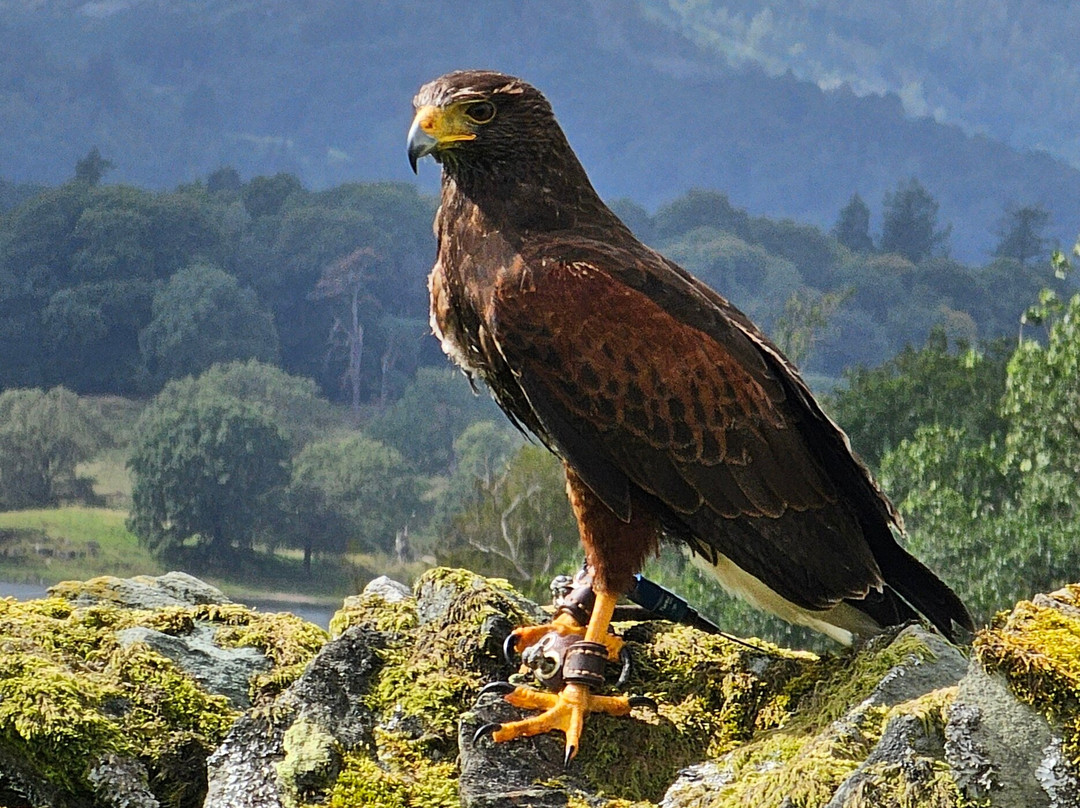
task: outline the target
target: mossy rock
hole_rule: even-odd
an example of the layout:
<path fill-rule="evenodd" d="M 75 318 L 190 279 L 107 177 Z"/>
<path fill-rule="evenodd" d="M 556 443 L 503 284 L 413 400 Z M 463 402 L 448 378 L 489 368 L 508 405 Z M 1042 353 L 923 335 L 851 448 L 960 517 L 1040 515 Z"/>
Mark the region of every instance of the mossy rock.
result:
<path fill-rule="evenodd" d="M 65 806 L 101 805 L 101 772 L 126 772 L 125 804 L 184 806 L 211 808 L 290 808 L 363 805 L 371 808 L 547 806 L 554 808 L 718 808 L 747 805 L 782 808 L 956 807 L 1004 805 L 993 785 L 1006 774 L 993 760 L 977 771 L 991 790 L 974 789 L 960 758 L 983 764 L 977 735 L 963 733 L 979 717 L 962 694 L 991 689 L 980 676 L 1033 716 L 1058 756 L 1029 776 L 1043 795 L 1031 805 L 1074 805 L 1080 676 L 1080 585 L 1025 602 L 976 637 L 974 659 L 918 625 L 892 630 L 856 648 L 823 656 L 781 649 L 754 639 L 747 645 L 664 622 L 618 624 L 635 662 L 625 691 L 654 698 L 658 710 L 636 709 L 631 717 L 590 716 L 576 760 L 566 769 L 560 733 L 496 744 L 473 734 L 485 722 L 512 720 L 522 714 L 493 693 L 477 698 L 483 684 L 516 676 L 501 657 L 502 641 L 515 625 L 545 620 L 545 613 L 506 584 L 461 570 L 436 569 L 424 574 L 408 595 L 393 587 L 351 597 L 333 620 L 333 639 L 292 617 L 260 615 L 230 603 L 174 604 L 153 610 L 125 609 L 106 597 L 84 607 L 63 598 L 0 605 L 0 802 Z M 139 627 L 178 637 L 210 624 L 220 644 L 258 647 L 275 665 L 252 682 L 252 707 L 242 714 L 145 644 L 122 645 L 117 635 Z"/>
<path fill-rule="evenodd" d="M 206 762 L 241 712 L 225 696 L 209 691 L 203 683 L 146 639 L 156 636 L 180 639 L 203 631 L 221 648 L 251 647 L 266 657 L 265 677 L 290 666 L 302 666 L 325 641 L 325 633 L 291 615 L 262 614 L 235 604 L 189 603 L 173 598 L 157 610 L 127 608 L 122 601 L 106 594 L 127 589 L 96 581 L 84 586 L 71 581 L 53 590 L 58 596 L 32 601 L 0 600 L 0 763 L 0 791 L 11 804 L 97 805 L 117 797 L 115 775 L 131 782 L 145 782 L 139 797 L 124 797 L 124 805 L 156 804 L 181 808 L 200 806 L 206 789 Z M 258 694 L 261 682 L 254 680 L 249 685 Z M 143 579 L 133 584 L 140 587 L 153 579 Z"/>
<path fill-rule="evenodd" d="M 1021 601 L 1011 612 L 1000 614 L 991 627 L 977 637 L 974 647 L 979 660 L 986 669 L 1002 673 L 1018 698 L 1043 714 L 1064 733 L 1064 750 L 1072 764 L 1080 766 L 1080 584 L 1073 584 L 1046 595 L 1038 595 L 1031 601 Z"/>

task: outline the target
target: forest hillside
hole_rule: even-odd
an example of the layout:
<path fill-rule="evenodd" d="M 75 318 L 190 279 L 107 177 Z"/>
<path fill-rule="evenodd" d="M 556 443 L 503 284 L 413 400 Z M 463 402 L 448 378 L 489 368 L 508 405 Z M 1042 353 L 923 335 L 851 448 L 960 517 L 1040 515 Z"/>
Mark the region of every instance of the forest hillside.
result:
<path fill-rule="evenodd" d="M 356 180 L 412 180 L 401 150 L 412 95 L 421 83 L 451 68 L 490 67 L 521 75 L 545 90 L 603 196 L 632 198 L 652 210 L 695 187 L 721 190 L 753 214 L 792 218 L 826 228 L 853 192 L 877 200 L 900 181 L 916 176 L 940 202 L 942 222 L 954 225 L 953 254 L 966 261 L 985 261 L 1005 206 L 1039 204 L 1051 213 L 1048 236 L 1071 244 L 1080 195 L 1080 177 L 1070 144 L 1068 88 L 1077 79 L 1046 40 L 1076 15 L 1058 4 L 1010 3 L 1027 27 L 1013 30 L 992 15 L 969 14 L 952 29 L 928 31 L 939 47 L 928 54 L 907 21 L 917 19 L 920 32 L 938 15 L 902 14 L 878 5 L 874 13 L 857 14 L 834 2 L 800 16 L 787 4 L 772 15 L 753 12 L 751 4 L 570 2 L 357 2 L 330 0 L 313 4 L 219 0 L 190 4 L 128 0 L 40 3 L 6 1 L 0 19 L 0 177 L 16 182 L 60 183 L 75 160 L 95 146 L 117 167 L 113 179 L 162 190 L 231 164 L 245 177 L 287 171 L 317 190 Z M 1004 72 L 996 55 L 1005 53 L 1031 68 Z M 422 170 L 424 188 L 434 190 L 435 172 Z"/>

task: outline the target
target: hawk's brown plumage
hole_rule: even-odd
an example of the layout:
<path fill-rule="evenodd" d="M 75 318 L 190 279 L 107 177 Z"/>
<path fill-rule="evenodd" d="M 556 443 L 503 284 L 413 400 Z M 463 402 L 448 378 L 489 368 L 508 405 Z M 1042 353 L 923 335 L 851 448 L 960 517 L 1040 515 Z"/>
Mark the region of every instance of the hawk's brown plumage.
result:
<path fill-rule="evenodd" d="M 466 71 L 446 75 L 420 89 L 410 144 L 411 160 L 431 153 L 443 166 L 442 202 L 436 221 L 439 254 L 430 280 L 433 325 L 447 352 L 469 372 L 483 378 L 511 419 L 539 436 L 567 465 L 570 492 L 598 592 L 623 593 L 662 533 L 684 541 L 715 568 L 724 583 L 765 607 L 842 639 L 921 614 L 951 637 L 955 625 L 971 629 L 971 620 L 958 598 L 937 577 L 896 543 L 901 520 L 788 361 L 739 310 L 674 264 L 638 241 L 597 196 L 541 93 L 520 80 L 493 72 Z"/>

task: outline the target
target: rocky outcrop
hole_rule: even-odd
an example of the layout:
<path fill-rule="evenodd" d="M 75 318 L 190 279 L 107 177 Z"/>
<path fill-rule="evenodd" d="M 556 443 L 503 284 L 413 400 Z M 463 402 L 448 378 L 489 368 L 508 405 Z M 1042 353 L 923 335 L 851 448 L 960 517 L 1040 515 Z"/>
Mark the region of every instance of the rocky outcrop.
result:
<path fill-rule="evenodd" d="M 239 808 L 453 806 L 500 808 L 504 806 L 715 808 L 722 806 L 1040 806 L 1059 808 L 1080 805 L 1076 763 L 1080 745 L 1080 585 L 1022 603 L 961 650 L 916 625 L 892 631 L 854 650 L 821 657 L 753 641 L 750 647 L 661 621 L 619 625 L 635 660 L 626 689 L 655 699 L 657 710 L 635 709 L 631 718 L 591 717 L 578 758 L 566 769 L 560 735 L 497 743 L 473 739 L 477 727 L 521 715 L 496 694 L 476 695 L 485 682 L 511 677 L 500 651 L 503 638 L 519 623 L 543 619 L 542 612 L 507 585 L 460 570 L 428 571 L 411 590 L 384 579 L 347 601 L 332 622 L 332 639 L 292 617 L 261 615 L 207 594 L 193 578 L 189 595 L 158 605 L 131 595 L 145 585 L 158 596 L 179 580 L 95 581 L 55 590 L 64 596 L 22 604 L 0 600 L 0 803 L 11 808 L 26 806 L 195 806 Z M 264 660 L 252 665 L 220 653 L 238 650 Z M 171 641 L 191 646 L 182 654 Z"/>
<path fill-rule="evenodd" d="M 155 578 L 103 578 L 57 585 L 46 599 L 24 602 L 0 598 L 0 804 L 8 808 L 98 808 L 199 808 L 207 790 L 206 761 L 247 707 L 276 695 L 296 678 L 328 637 L 322 630 L 288 614 L 262 614 L 233 603 L 213 587 L 179 572 Z"/>

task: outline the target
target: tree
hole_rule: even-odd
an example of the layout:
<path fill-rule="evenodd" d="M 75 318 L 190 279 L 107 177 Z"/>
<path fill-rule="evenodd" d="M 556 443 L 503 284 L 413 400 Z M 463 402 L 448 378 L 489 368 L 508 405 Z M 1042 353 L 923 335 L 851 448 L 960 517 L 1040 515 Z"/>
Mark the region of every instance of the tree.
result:
<path fill-rule="evenodd" d="M 914 434 L 919 427 L 932 424 L 962 429 L 976 444 L 1001 431 L 1002 422 L 998 412 L 998 403 L 1005 390 L 1005 370 L 1009 351 L 1003 341 L 991 343 L 978 350 L 962 342 L 950 344 L 944 329 L 935 328 L 921 349 L 906 347 L 896 357 L 874 368 L 860 366 L 844 371 L 845 385 L 835 392 L 830 402 L 835 418 L 848 434 L 854 447 L 872 467 L 877 467 L 886 453 Z"/>
<path fill-rule="evenodd" d="M 139 335 L 139 345 L 149 371 L 153 377 L 163 380 L 202 372 L 215 363 L 251 359 L 267 362 L 276 361 L 278 354 L 278 338 L 271 316 L 259 304 L 253 290 L 241 288 L 234 277 L 211 265 L 195 264 L 176 273 L 153 299 L 151 321 Z"/>
<path fill-rule="evenodd" d="M 656 237 L 661 240 L 669 239 L 701 227 L 709 227 L 719 229 L 746 238 L 749 228 L 749 216 L 745 211 L 734 207 L 726 195 L 712 191 L 692 189 L 683 196 L 660 208 L 652 219 Z"/>
<path fill-rule="evenodd" d="M 904 516 L 909 536 L 908 547 L 922 562 L 942 573 L 972 611 L 977 624 L 987 621 L 995 611 L 1043 589 L 1037 583 L 1047 583 L 1042 564 L 1030 556 L 1031 540 L 1039 543 L 1032 528 L 1015 509 L 1018 479 L 1003 470 L 999 439 L 979 443 L 959 428 L 929 425 L 920 427 L 883 458 L 880 480 Z"/>
<path fill-rule="evenodd" d="M 207 191 L 212 194 L 226 193 L 231 194 L 240 192 L 242 188 L 242 181 L 239 173 L 233 166 L 223 166 L 208 175 L 206 183 Z"/>
<path fill-rule="evenodd" d="M 1050 214 L 1040 205 L 1030 205 L 1020 206 L 1012 204 L 1007 207 L 996 229 L 999 242 L 993 253 L 994 257 L 1015 259 L 1023 268 L 1031 260 L 1044 254 L 1048 240 L 1043 235 L 1050 219 Z"/>
<path fill-rule="evenodd" d="M 786 300 L 804 284 L 794 263 L 771 253 L 761 246 L 749 243 L 736 235 L 711 227 L 699 227 L 664 245 L 665 253 L 707 284 L 730 299 L 738 302 L 738 306 L 768 331 L 779 313 L 780 301 Z"/>
<path fill-rule="evenodd" d="M 1048 332 L 1046 344 L 1034 339 L 1023 339 L 1010 360 L 1003 413 L 1009 420 L 1010 428 L 1006 438 L 1008 458 L 1025 476 L 1025 491 L 1029 505 L 1039 504 L 1047 513 L 1065 517 L 1080 518 L 1080 372 L 1080 293 L 1063 303 L 1048 295 L 1043 296 L 1043 322 Z"/>
<path fill-rule="evenodd" d="M 340 420 L 327 400 L 320 395 L 317 385 L 310 379 L 292 375 L 274 366 L 254 360 L 216 364 L 197 377 L 186 377 L 169 381 L 155 399 L 157 406 L 179 408 L 201 397 L 220 398 L 234 398 L 263 412 L 274 424 L 294 450 L 325 435 L 340 425 Z"/>
<path fill-rule="evenodd" d="M 581 551 L 576 523 L 565 497 L 565 478 L 561 462 L 543 447 L 526 443 L 495 469 L 486 462 L 474 468 L 472 495 L 457 501 L 439 559 L 441 563 L 464 564 L 515 580 L 529 594 L 539 598 L 545 592 L 554 573 L 571 571 L 580 564 Z"/>
<path fill-rule="evenodd" d="M 1008 362 L 1005 393 L 1000 406 L 1000 428 L 980 437 L 970 435 L 964 427 L 934 425 L 922 426 L 883 457 L 881 479 L 907 517 L 914 554 L 932 566 L 945 572 L 978 619 L 988 619 L 994 612 L 1034 592 L 1052 590 L 1074 579 L 1080 560 L 1080 392 L 1080 294 L 1063 303 L 1047 290 L 1024 317 L 1047 326 L 1046 342 L 1023 338 Z M 1065 256 L 1058 256 L 1061 272 L 1069 269 Z"/>
<path fill-rule="evenodd" d="M 112 162 L 103 158 L 98 148 L 94 146 L 86 156 L 76 162 L 74 182 L 80 184 L 93 187 L 98 185 L 106 173 L 115 166 Z"/>
<path fill-rule="evenodd" d="M 44 333 L 43 346 L 47 352 L 43 370 L 48 382 L 69 385 L 81 394 L 130 394 L 144 391 L 141 355 L 138 350 L 137 331 L 149 321 L 153 291 L 153 285 L 147 281 L 119 279 L 66 287 L 52 296 L 39 314 Z"/>
<path fill-rule="evenodd" d="M 869 233 L 870 215 L 870 209 L 858 193 L 855 193 L 840 212 L 836 223 L 831 234 L 843 245 L 856 252 L 869 252 L 873 250 L 873 242 Z"/>
<path fill-rule="evenodd" d="M 503 419 L 488 395 L 473 393 L 461 374 L 448 369 L 420 368 L 412 382 L 405 390 L 401 398 L 367 424 L 364 434 L 394 447 L 419 471 L 429 473 L 445 472 L 450 468 L 454 457 L 453 440 L 475 421 Z"/>
<path fill-rule="evenodd" d="M 470 498 L 474 496 L 477 485 L 491 487 L 522 442 L 523 437 L 507 424 L 489 420 L 480 420 L 468 426 L 453 442 L 453 469 L 446 487 L 440 495 L 436 508 L 434 523 L 439 532 L 449 531 L 454 516 Z"/>
<path fill-rule="evenodd" d="M 336 539 L 354 549 L 393 553 L 398 535 L 416 523 L 418 513 L 422 508 L 419 495 L 419 485 L 400 453 L 388 446 L 357 433 L 351 433 L 344 436 L 314 442 L 306 446 L 295 458 L 290 489 L 294 498 L 318 516 L 332 515 L 347 534 Z M 305 548 L 305 554 L 311 553 L 313 536 L 306 536 L 302 533 L 296 537 Z"/>
<path fill-rule="evenodd" d="M 837 309 L 852 296 L 854 289 L 839 291 L 829 292 L 812 297 L 805 292 L 795 292 L 785 301 L 784 309 L 773 330 L 776 343 L 792 363 L 801 368 L 810 355 L 821 331 L 828 325 L 830 319 Z"/>
<path fill-rule="evenodd" d="M 244 207 L 252 217 L 275 215 L 280 213 L 287 200 L 295 194 L 302 193 L 303 187 L 299 179 L 292 174 L 279 173 L 270 177 L 261 176 L 253 178 L 243 189 L 242 194 Z"/>
<path fill-rule="evenodd" d="M 0 509 L 12 509 L 55 506 L 65 499 L 85 499 L 92 495 L 91 480 L 77 476 L 77 465 L 88 460 L 107 443 L 104 426 L 99 415 L 73 393 L 60 386 L 46 392 L 40 389 L 8 390 L 0 394 Z"/>
<path fill-rule="evenodd" d="M 933 256 L 947 253 L 947 244 L 951 231 L 951 225 L 939 231 L 937 223 L 939 204 L 915 177 L 898 184 L 896 191 L 884 195 L 884 212 L 881 251 L 897 253 L 916 263 Z"/>
<path fill-rule="evenodd" d="M 134 450 L 127 464 L 133 475 L 132 510 L 127 526 L 151 551 L 173 557 L 192 539 L 202 560 L 212 565 L 227 564 L 235 547 L 249 547 L 267 513 L 275 507 L 271 494 L 289 483 L 289 444 L 268 415 L 251 405 L 231 397 L 203 395 L 176 404 L 154 401 L 140 420 Z"/>
<path fill-rule="evenodd" d="M 313 294 L 316 299 L 331 299 L 343 304 L 344 312 L 335 315 L 328 339 L 330 351 L 343 350 L 347 358 L 341 381 L 350 390 L 350 402 L 354 415 L 360 411 L 362 383 L 361 366 L 364 357 L 365 337 L 365 326 L 361 311 L 375 308 L 373 299 L 366 288 L 375 267 L 381 259 L 370 247 L 356 249 L 324 268 Z"/>

